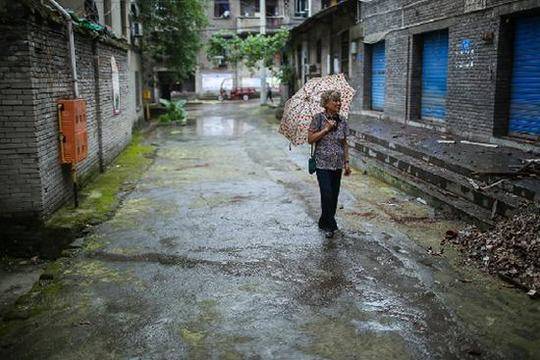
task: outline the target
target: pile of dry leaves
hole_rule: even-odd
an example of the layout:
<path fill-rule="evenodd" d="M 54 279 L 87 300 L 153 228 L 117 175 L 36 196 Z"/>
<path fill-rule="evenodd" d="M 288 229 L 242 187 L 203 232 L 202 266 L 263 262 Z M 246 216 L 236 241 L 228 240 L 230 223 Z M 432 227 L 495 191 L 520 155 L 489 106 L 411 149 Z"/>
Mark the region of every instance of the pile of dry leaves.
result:
<path fill-rule="evenodd" d="M 470 258 L 481 264 L 486 270 L 499 276 L 530 292 L 530 295 L 540 292 L 540 206 L 536 205 L 521 209 L 515 216 L 501 221 L 491 230 L 484 232 L 472 228 L 466 231 L 462 231 L 457 237 L 450 236 L 449 241 L 460 246 L 461 250 Z"/>

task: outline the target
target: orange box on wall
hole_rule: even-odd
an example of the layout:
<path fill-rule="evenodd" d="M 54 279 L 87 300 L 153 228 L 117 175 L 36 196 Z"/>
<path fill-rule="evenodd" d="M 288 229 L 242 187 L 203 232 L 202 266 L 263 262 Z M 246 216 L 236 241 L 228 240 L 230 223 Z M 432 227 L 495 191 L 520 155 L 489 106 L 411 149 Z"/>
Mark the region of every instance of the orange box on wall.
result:
<path fill-rule="evenodd" d="M 88 151 L 87 119 L 86 106 L 85 100 L 81 99 L 76 99 L 74 100 L 59 100 L 57 104 L 59 117 L 60 135 L 60 161 L 64 164 L 74 164 L 83 160 L 87 157 Z"/>

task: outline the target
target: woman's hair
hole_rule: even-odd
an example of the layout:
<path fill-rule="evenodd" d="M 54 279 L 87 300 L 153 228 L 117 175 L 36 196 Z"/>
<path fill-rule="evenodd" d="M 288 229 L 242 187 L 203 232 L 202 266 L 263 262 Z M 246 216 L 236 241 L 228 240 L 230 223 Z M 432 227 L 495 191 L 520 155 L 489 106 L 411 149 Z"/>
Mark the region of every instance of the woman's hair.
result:
<path fill-rule="evenodd" d="M 327 103 L 332 100 L 340 100 L 341 98 L 341 94 L 339 91 L 333 90 L 326 90 L 328 91 L 324 91 L 321 95 L 321 100 L 320 105 L 324 108 L 326 108 Z"/>

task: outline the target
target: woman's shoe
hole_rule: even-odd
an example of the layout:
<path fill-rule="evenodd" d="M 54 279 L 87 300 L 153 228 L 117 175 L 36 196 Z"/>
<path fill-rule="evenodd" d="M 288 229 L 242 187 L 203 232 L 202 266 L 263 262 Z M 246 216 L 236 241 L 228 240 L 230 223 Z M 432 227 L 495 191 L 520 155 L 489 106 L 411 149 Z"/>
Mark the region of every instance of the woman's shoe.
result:
<path fill-rule="evenodd" d="M 334 237 L 334 231 L 326 231 L 325 233 L 325 237 L 329 239 Z"/>

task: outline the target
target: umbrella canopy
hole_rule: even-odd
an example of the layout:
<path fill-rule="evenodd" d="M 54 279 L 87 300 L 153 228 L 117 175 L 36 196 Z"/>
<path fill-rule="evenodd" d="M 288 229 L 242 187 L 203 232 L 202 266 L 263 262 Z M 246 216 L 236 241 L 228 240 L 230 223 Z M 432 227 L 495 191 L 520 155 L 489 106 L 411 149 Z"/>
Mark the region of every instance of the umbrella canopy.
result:
<path fill-rule="evenodd" d="M 355 91 L 347 82 L 343 74 L 335 74 L 311 79 L 295 94 L 285 103 L 283 115 L 279 129 L 279 132 L 287 138 L 294 145 L 300 145 L 307 142 L 308 129 L 314 115 L 325 110 L 320 106 L 321 95 L 324 91 L 333 90 L 341 92 L 341 104 L 340 115 L 347 117 L 349 112 L 351 102 L 354 95 Z"/>

